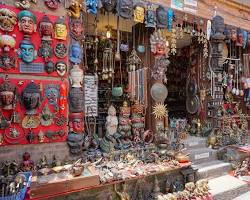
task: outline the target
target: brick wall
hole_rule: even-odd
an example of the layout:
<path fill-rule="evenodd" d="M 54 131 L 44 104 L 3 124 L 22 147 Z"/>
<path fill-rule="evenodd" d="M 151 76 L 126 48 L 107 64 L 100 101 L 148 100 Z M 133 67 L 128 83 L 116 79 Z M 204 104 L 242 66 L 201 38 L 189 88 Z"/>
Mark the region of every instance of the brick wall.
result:
<path fill-rule="evenodd" d="M 31 154 L 31 159 L 35 162 L 36 162 L 44 155 L 48 156 L 47 157 L 50 163 L 53 156 L 55 154 L 57 158 L 61 160 L 70 158 L 68 147 L 66 141 L 61 143 L 38 144 L 32 145 L 18 145 L 0 146 L 0 163 L 5 160 L 15 160 L 19 162 L 23 159 L 22 158 L 23 153 L 27 151 Z M 56 10 L 56 12 L 48 9 L 44 4 L 44 0 L 37 0 L 37 4 L 30 3 L 32 4 L 30 11 L 31 10 L 42 12 L 53 15 L 60 16 L 66 16 L 66 11 L 64 7 L 64 0 L 60 7 Z M 17 77 L 25 79 L 29 78 L 36 79 L 56 80 L 60 80 L 60 78 L 54 78 L 38 76 L 16 75 L 11 75 L 8 77 Z M 0 3 L 2 4 L 14 6 L 14 2 L 16 2 L 16 0 L 1 0 Z M 1 74 L 0 74 L 1 77 L 5 75 Z"/>

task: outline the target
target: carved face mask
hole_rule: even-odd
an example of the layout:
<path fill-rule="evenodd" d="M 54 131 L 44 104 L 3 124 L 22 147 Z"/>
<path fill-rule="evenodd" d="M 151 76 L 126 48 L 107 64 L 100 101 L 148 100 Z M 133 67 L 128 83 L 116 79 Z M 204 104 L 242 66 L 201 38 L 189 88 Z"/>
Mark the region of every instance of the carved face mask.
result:
<path fill-rule="evenodd" d="M 19 58 L 21 58 L 23 62 L 28 63 L 34 62 L 33 61 L 36 57 L 37 53 L 35 49 L 34 45 L 29 38 L 24 38 L 19 45 Z"/>
<path fill-rule="evenodd" d="M 36 27 L 37 29 L 36 22 L 36 16 L 31 12 L 27 10 L 23 10 L 18 13 L 18 22 L 19 30 L 24 32 L 26 34 L 33 34 L 31 33 L 36 32 Z"/>
<path fill-rule="evenodd" d="M 243 46 L 242 44 L 243 48 L 244 49 L 245 49 L 248 41 L 248 33 L 245 29 L 243 32 Z"/>
<path fill-rule="evenodd" d="M 46 61 L 49 57 L 50 58 L 53 56 L 53 52 L 51 42 L 46 41 L 42 41 L 38 51 L 38 56 L 43 57 Z"/>
<path fill-rule="evenodd" d="M 231 28 L 231 39 L 232 41 L 236 41 L 237 39 L 237 31 L 234 27 L 232 30 Z"/>
<path fill-rule="evenodd" d="M 45 66 L 44 67 L 46 72 L 49 74 L 55 71 L 55 67 L 53 62 L 51 61 L 47 61 L 49 62 L 45 62 Z"/>
<path fill-rule="evenodd" d="M 96 0 L 86 0 L 86 8 L 87 12 L 95 15 L 97 14 L 98 1 Z"/>
<path fill-rule="evenodd" d="M 69 120 L 69 125 L 71 130 L 77 133 L 83 133 L 84 131 L 84 126 L 83 113 L 72 113 L 71 115 L 70 113 Z"/>
<path fill-rule="evenodd" d="M 42 40 L 49 41 L 53 40 L 52 39 L 53 31 L 53 24 L 50 20 L 47 15 L 44 15 L 42 18 L 42 19 L 39 24 L 39 32 L 42 38 Z"/>
<path fill-rule="evenodd" d="M 61 40 L 66 40 L 67 38 L 67 27 L 66 25 L 63 17 L 59 17 L 55 24 L 54 28 L 55 32 L 55 38 Z"/>
<path fill-rule="evenodd" d="M 83 144 L 84 138 L 82 134 L 77 134 L 73 132 L 70 132 L 68 135 L 67 142 L 70 149 L 71 154 L 77 155 L 82 153 L 83 149 Z"/>
<path fill-rule="evenodd" d="M 14 103 L 16 87 L 12 84 L 10 83 L 8 79 L 7 79 L 1 84 L 0 85 L 0 100 L 2 107 L 2 109 L 7 110 L 13 109 L 13 103 Z"/>
<path fill-rule="evenodd" d="M 80 64 L 82 61 L 83 52 L 81 47 L 80 43 L 76 42 L 77 43 L 73 43 L 70 48 L 69 56 L 69 60 L 73 63 L 76 64 Z"/>
<path fill-rule="evenodd" d="M 166 28 L 168 24 L 167 19 L 167 11 L 163 8 L 165 7 L 160 6 L 156 9 L 156 13 L 157 25 L 159 28 Z"/>
<path fill-rule="evenodd" d="M 9 52 L 12 48 L 13 50 L 16 44 L 16 42 L 15 38 L 9 35 L 0 35 L 0 49 L 1 47 L 4 52 Z"/>
<path fill-rule="evenodd" d="M 36 110 L 35 109 L 39 106 L 40 100 L 40 92 L 38 87 L 34 82 L 30 82 L 25 88 L 22 93 L 22 100 L 23 104 L 27 111 L 25 112 L 28 114 L 36 114 Z"/>
<path fill-rule="evenodd" d="M 117 2 L 117 6 L 116 8 L 118 15 L 122 17 L 123 18 L 127 19 L 131 19 L 132 17 L 133 5 L 133 1 L 131 0 L 118 0 Z"/>
<path fill-rule="evenodd" d="M 72 37 L 76 40 L 82 40 L 84 37 L 84 29 L 83 25 L 81 21 L 77 19 L 75 19 L 71 21 L 70 24 L 70 33 Z"/>
<path fill-rule="evenodd" d="M 48 85 L 45 90 L 45 96 L 47 97 L 48 101 L 49 104 L 52 105 L 57 105 L 58 103 L 59 94 L 59 90 L 56 86 L 50 85 Z"/>
<path fill-rule="evenodd" d="M 59 6 L 59 4 L 61 0 L 45 0 L 44 2 L 47 7 L 54 10 L 58 8 Z"/>
<path fill-rule="evenodd" d="M 83 112 L 84 108 L 84 93 L 82 89 L 80 88 L 71 88 L 69 94 L 70 110 L 72 112 Z"/>
<path fill-rule="evenodd" d="M 6 8 L 0 8 L 0 29 L 3 31 L 10 32 L 14 30 L 14 26 L 16 25 L 17 21 L 17 15 L 12 11 Z"/>
<path fill-rule="evenodd" d="M 236 46 L 242 46 L 243 42 L 243 30 L 239 28 L 237 30 L 237 41 Z"/>
<path fill-rule="evenodd" d="M 118 0 L 101 0 L 102 4 L 103 7 L 106 12 L 112 12 L 114 9 L 116 5 L 117 1 Z"/>
<path fill-rule="evenodd" d="M 59 76 L 64 76 L 67 70 L 67 66 L 65 62 L 61 61 L 59 61 L 58 63 L 57 61 L 55 68 L 56 66 L 56 70 Z"/>
<path fill-rule="evenodd" d="M 145 10 L 144 7 L 138 5 L 138 6 L 135 7 L 134 12 L 134 21 L 136 22 L 143 23 L 144 21 L 145 14 Z"/>

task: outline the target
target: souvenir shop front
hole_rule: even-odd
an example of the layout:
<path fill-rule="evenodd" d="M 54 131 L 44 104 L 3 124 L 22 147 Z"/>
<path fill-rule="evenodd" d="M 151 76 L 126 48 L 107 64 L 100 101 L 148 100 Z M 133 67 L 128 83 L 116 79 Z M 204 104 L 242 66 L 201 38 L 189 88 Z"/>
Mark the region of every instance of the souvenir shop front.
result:
<path fill-rule="evenodd" d="M 248 116 L 240 110 L 249 106 L 250 91 L 249 76 L 248 31 L 237 27 L 225 25 L 223 18 L 215 13 L 211 21 L 191 13 L 186 13 L 175 7 L 142 1 L 121 0 L 115 1 L 62 1 L 53 0 L 37 1 L 6 1 L 0 5 L 0 51 L 0 155 L 1 161 L 0 200 L 6 196 L 12 196 L 18 199 L 32 199 L 62 199 L 66 198 L 79 199 L 167 199 L 204 198 L 213 199 L 208 190 L 208 180 L 197 180 L 188 155 L 184 151 L 185 146 L 184 141 L 188 135 L 207 137 L 210 147 L 215 148 L 231 144 L 246 143 L 248 139 Z"/>

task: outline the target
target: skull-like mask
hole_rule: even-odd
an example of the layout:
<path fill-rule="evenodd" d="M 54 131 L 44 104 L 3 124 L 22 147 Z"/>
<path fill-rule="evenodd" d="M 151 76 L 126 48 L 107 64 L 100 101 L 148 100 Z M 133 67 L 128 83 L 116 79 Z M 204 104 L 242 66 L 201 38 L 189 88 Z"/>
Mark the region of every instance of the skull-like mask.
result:
<path fill-rule="evenodd" d="M 16 25 L 17 21 L 17 15 L 12 11 L 6 8 L 1 8 L 0 11 L 0 29 L 3 31 L 10 32 L 14 30 L 14 26 Z"/>

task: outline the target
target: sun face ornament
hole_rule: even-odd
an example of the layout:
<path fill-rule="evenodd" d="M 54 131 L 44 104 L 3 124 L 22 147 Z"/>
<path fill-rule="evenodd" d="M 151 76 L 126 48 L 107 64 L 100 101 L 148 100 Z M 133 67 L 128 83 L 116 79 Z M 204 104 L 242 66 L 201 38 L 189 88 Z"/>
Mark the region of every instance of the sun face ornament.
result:
<path fill-rule="evenodd" d="M 153 114 L 156 120 L 157 119 L 163 119 L 167 114 L 167 110 L 166 105 L 165 105 L 162 103 L 156 103 L 154 107 L 153 105 Z"/>

